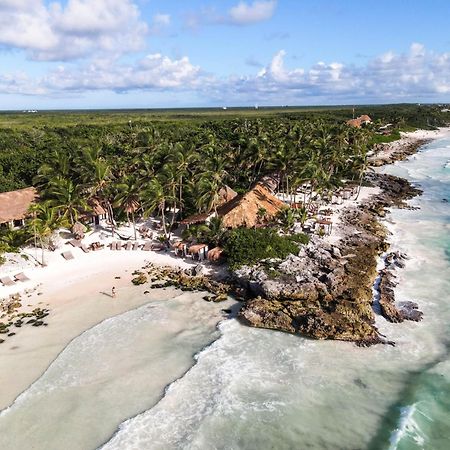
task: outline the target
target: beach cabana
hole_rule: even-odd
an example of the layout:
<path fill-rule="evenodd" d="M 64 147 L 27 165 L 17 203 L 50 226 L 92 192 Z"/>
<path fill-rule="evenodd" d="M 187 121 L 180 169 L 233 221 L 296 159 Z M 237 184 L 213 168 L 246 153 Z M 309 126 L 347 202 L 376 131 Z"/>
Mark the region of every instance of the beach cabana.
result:
<path fill-rule="evenodd" d="M 214 248 L 208 251 L 207 257 L 209 261 L 213 262 L 217 262 L 222 258 L 223 250 L 221 247 L 214 247 Z"/>
<path fill-rule="evenodd" d="M 30 206 L 36 202 L 38 198 L 37 190 L 33 187 L 31 187 L 13 191 L 0 193 L 0 224 L 5 224 L 15 228 L 23 226 L 26 218 L 30 215 L 29 210 Z"/>
<path fill-rule="evenodd" d="M 208 246 L 205 244 L 196 244 L 189 247 L 188 252 L 192 257 L 193 259 L 197 259 L 201 261 L 205 259 L 206 259 L 208 252 Z"/>
<path fill-rule="evenodd" d="M 106 210 L 102 205 L 98 199 L 94 198 L 93 198 L 88 201 L 89 208 L 90 206 L 90 211 L 87 213 L 85 217 L 87 217 L 92 224 L 96 226 L 100 224 L 100 220 L 103 220 L 107 218 L 107 214 Z"/>

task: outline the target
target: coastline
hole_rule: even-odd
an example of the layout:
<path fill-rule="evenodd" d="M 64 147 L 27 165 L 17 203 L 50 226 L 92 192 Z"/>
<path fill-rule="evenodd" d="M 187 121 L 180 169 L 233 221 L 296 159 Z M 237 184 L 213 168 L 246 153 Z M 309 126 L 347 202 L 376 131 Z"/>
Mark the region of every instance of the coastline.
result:
<path fill-rule="evenodd" d="M 134 286 L 131 282 L 133 273 L 149 263 L 186 268 L 192 267 L 192 264 L 174 258 L 169 255 L 152 252 L 111 252 L 107 250 L 85 254 L 79 249 L 72 249 L 75 259 L 65 262 L 57 251 L 53 254 L 47 251 L 48 267 L 34 267 L 25 271 L 31 280 L 20 285 L 22 297 L 22 305 L 16 312 L 31 312 L 35 308 L 49 308 L 48 327 L 21 326 L 20 330 L 12 326 L 10 330 L 18 333 L 7 338 L 0 346 L 0 358 L 2 362 L 2 371 L 0 371 L 0 383 L 9 388 L 0 390 L 0 410 L 11 404 L 15 398 L 41 376 L 51 363 L 72 339 L 106 319 L 119 315 L 155 300 L 169 299 L 180 293 L 174 289 L 150 289 L 146 286 Z M 1 298 L 19 290 L 16 285 L 14 289 L 4 288 L 8 293 L 1 292 Z M 111 287 L 116 286 L 117 298 L 111 298 Z"/>
<path fill-rule="evenodd" d="M 72 249 L 76 259 L 65 262 L 58 253 L 46 252 L 50 262 L 47 268 L 38 267 L 26 270 L 32 281 L 24 283 L 21 288 L 32 292 L 26 295 L 22 310 L 27 311 L 36 307 L 50 308 L 49 327 L 24 327 L 17 335 L 9 337 L 0 347 L 0 356 L 3 370 L 0 376 L 0 382 L 9 388 L 6 393 L 3 389 L 0 395 L 0 409 L 7 407 L 14 399 L 42 374 L 63 348 L 74 338 L 87 329 L 110 317 L 115 316 L 156 299 L 167 299 L 173 297 L 178 290 L 172 289 L 152 289 L 150 294 L 144 294 L 145 285 L 137 287 L 131 286 L 132 272 L 139 269 L 150 262 L 159 265 L 187 268 L 193 265 L 168 255 L 151 252 L 111 252 L 107 250 L 83 254 L 80 249 Z M 366 301 L 372 297 L 372 284 L 377 275 L 376 264 L 380 252 L 387 250 L 385 231 L 378 236 L 380 228 L 376 225 L 375 229 L 357 229 L 357 239 L 360 243 L 368 236 L 363 233 L 368 232 L 377 235 L 376 245 L 371 250 L 373 258 L 369 258 L 371 266 L 366 266 L 368 277 L 363 288 Z M 401 142 L 395 142 L 396 151 L 388 153 L 399 160 L 411 154 L 411 140 L 416 152 L 425 140 L 438 138 L 445 131 L 431 132 L 420 131 L 406 134 L 407 151 L 401 152 Z M 336 226 L 336 233 L 345 240 L 348 248 L 353 247 L 355 243 L 348 240 L 349 236 L 355 236 L 355 229 L 350 227 L 355 207 L 344 209 Z M 374 214 L 377 223 L 385 214 L 384 209 L 393 205 L 382 204 L 375 207 L 370 198 L 361 202 L 365 209 L 364 214 Z M 14 293 L 16 288 L 1 288 L 0 297 Z M 116 286 L 118 294 L 117 300 L 109 297 L 111 286 Z M 361 340 L 364 345 L 379 342 L 372 334 L 373 339 Z M 346 258 L 351 264 L 355 264 L 355 258 Z M 283 330 L 279 325 L 266 327 Z M 364 305 L 364 314 L 368 313 L 368 308 Z M 105 251 L 109 255 L 105 261 Z M 373 327 L 367 332 L 372 333 Z M 126 294 L 127 300 L 122 300 Z M 375 193 L 371 198 L 380 194 Z"/>
<path fill-rule="evenodd" d="M 343 210 L 337 224 L 340 240 L 330 243 L 312 241 L 298 256 L 284 261 L 275 268 L 280 274 L 277 281 L 269 278 L 264 265 L 240 270 L 237 276 L 256 298 L 246 303 L 239 313 L 241 321 L 250 326 L 272 329 L 319 339 L 335 339 L 354 342 L 359 345 L 365 346 L 381 343 L 396 345 L 379 331 L 376 322 L 377 315 L 374 311 L 374 285 L 376 285 L 380 299 L 376 307 L 389 322 L 401 322 L 405 320 L 421 321 L 422 314 L 414 302 L 405 302 L 399 309 L 395 304 L 394 283 L 388 265 L 402 266 L 403 255 L 394 253 L 388 254 L 389 244 L 387 237 L 388 231 L 380 220 L 385 217 L 390 208 L 408 208 L 407 201 L 422 192 L 405 179 L 388 175 L 366 172 L 366 182 L 379 189 L 363 202 Z M 449 127 L 433 131 L 418 130 L 412 133 L 404 133 L 401 140 L 384 146 L 372 160 L 372 167 L 393 163 L 411 156 L 423 145 L 448 133 Z M 386 267 L 380 271 L 379 262 L 383 254 L 386 258 Z"/>

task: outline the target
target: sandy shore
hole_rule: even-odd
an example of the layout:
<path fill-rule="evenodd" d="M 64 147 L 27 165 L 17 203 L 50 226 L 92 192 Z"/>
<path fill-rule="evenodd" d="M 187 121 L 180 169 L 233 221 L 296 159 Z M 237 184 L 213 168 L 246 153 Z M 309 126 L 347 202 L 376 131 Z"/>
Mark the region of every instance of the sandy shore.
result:
<path fill-rule="evenodd" d="M 369 162 L 377 166 L 390 163 L 396 159 L 394 154 L 401 152 L 409 146 L 412 146 L 423 141 L 427 141 L 437 139 L 446 135 L 450 132 L 450 127 L 444 127 L 437 130 L 417 130 L 413 132 L 401 133 L 401 139 L 385 144 L 380 145 L 381 149 L 376 154 L 369 158 Z"/>
<path fill-rule="evenodd" d="M 161 265 L 192 267 L 193 263 L 178 259 L 171 254 L 139 251 L 113 251 L 106 249 L 94 252 L 84 253 L 79 248 L 71 249 L 75 259 L 66 261 L 61 257 L 61 251 L 67 250 L 66 245 L 54 252 L 46 252 L 47 267 L 34 267 L 28 263 L 19 268 L 16 263 L 11 274 L 23 270 L 30 280 L 10 287 L 0 287 L 0 298 L 5 298 L 11 294 L 20 293 L 22 306 L 17 312 L 28 312 L 36 308 L 47 308 L 51 312 L 46 319 L 48 326 L 34 327 L 27 325 L 18 329 L 13 326 L 9 329 L 17 334 L 6 338 L 0 346 L 0 385 L 8 387 L 0 390 L 0 409 L 7 407 L 14 399 L 45 371 L 49 365 L 71 340 L 87 329 L 104 320 L 139 306 L 155 299 L 172 298 L 176 292 L 172 289 L 155 289 L 144 295 L 145 288 L 133 286 L 131 282 L 133 272 L 149 262 Z M 111 292 L 112 286 L 116 287 L 117 297 L 112 299 Z"/>

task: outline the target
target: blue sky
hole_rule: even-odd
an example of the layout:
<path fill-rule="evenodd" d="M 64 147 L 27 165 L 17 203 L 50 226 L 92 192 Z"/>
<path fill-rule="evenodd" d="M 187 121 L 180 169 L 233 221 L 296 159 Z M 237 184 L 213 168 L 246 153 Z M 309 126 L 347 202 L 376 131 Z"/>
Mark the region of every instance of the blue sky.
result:
<path fill-rule="evenodd" d="M 380 0 L 373 2 L 345 0 L 86 0 L 0 0 L 0 109 L 106 108 L 216 106 L 342 104 L 405 102 L 450 102 L 450 35 L 448 31 L 450 4 L 449 0 Z"/>

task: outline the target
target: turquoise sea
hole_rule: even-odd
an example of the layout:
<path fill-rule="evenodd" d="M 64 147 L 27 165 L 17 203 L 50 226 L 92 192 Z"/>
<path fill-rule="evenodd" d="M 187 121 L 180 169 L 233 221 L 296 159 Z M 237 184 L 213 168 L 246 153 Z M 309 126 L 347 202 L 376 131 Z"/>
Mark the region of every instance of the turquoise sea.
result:
<path fill-rule="evenodd" d="M 359 348 L 350 343 L 312 340 L 281 333 L 244 327 L 234 320 L 224 320 L 215 328 L 208 312 L 209 305 L 189 294 L 141 308 L 107 320 L 73 340 L 48 369 L 10 408 L 0 413 L 0 449 L 140 449 L 393 449 L 408 450 L 425 449 L 446 450 L 450 448 L 450 162 L 450 134 L 427 145 L 408 160 L 382 170 L 405 177 L 422 188 L 425 193 L 409 202 L 420 209 L 394 210 L 386 219 L 393 250 L 405 252 L 409 258 L 404 269 L 397 269 L 396 300 L 415 300 L 425 315 L 421 323 L 391 324 L 377 316 L 377 324 L 381 332 L 396 343 L 395 347 L 378 345 L 370 348 Z"/>

